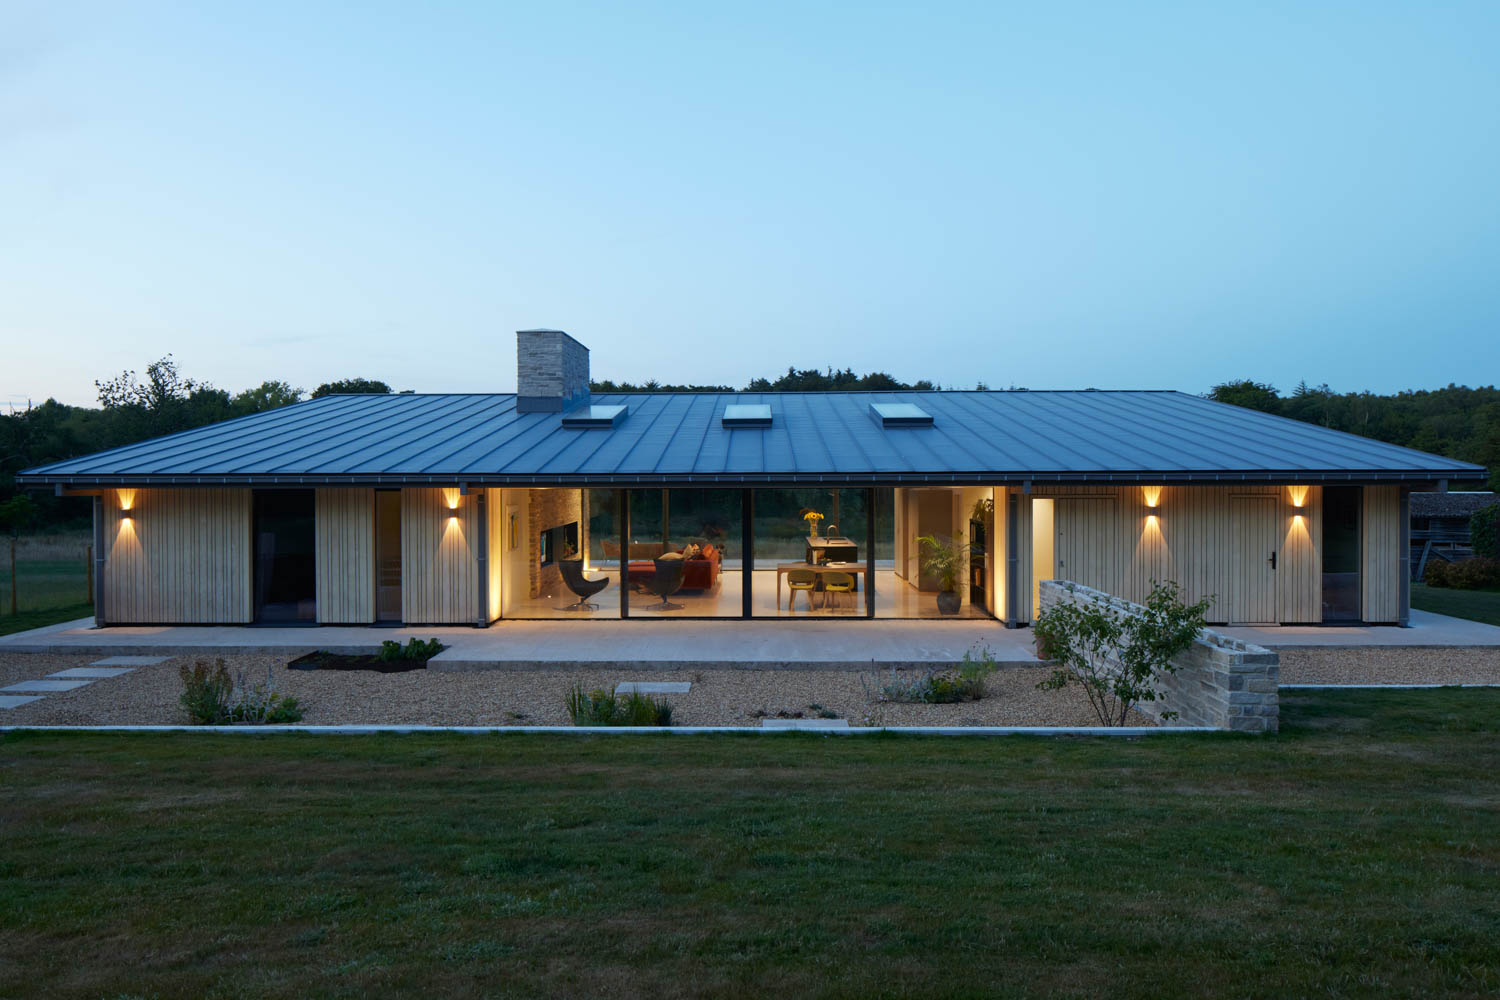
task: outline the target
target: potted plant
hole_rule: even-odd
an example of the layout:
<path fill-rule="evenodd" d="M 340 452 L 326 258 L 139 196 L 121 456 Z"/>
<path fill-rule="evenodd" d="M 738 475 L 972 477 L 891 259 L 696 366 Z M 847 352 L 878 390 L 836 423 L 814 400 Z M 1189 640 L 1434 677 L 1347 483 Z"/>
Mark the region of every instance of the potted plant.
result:
<path fill-rule="evenodd" d="M 810 538 L 816 538 L 818 531 L 818 522 L 824 519 L 824 515 L 816 511 L 808 509 L 803 510 L 802 517 L 808 526 Z"/>
<path fill-rule="evenodd" d="M 964 578 L 969 545 L 952 539 L 941 539 L 935 536 L 918 536 L 917 541 L 921 549 L 920 559 L 922 572 L 936 577 L 939 584 L 937 604 L 940 613 L 946 615 L 957 614 L 961 606 L 961 599 L 958 590 L 959 581 Z"/>

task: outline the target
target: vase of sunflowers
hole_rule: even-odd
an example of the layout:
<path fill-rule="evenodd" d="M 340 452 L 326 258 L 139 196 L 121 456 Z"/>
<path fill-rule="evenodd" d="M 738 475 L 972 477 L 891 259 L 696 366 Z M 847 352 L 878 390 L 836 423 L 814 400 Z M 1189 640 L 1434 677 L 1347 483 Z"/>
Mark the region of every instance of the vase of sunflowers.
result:
<path fill-rule="evenodd" d="M 801 515 L 808 526 L 810 538 L 816 538 L 818 533 L 818 525 L 820 521 L 824 519 L 824 515 L 816 511 L 805 508 Z"/>

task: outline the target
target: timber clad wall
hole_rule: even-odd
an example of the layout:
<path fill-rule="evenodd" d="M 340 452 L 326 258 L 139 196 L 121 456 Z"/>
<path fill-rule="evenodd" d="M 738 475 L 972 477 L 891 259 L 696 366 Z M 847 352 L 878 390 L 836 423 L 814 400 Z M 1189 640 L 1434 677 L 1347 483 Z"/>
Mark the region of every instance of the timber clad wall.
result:
<path fill-rule="evenodd" d="M 374 489 L 348 488 L 316 490 L 316 597 L 319 622 L 331 624 L 371 623 L 375 621 Z"/>
<path fill-rule="evenodd" d="M 1019 593 L 1034 596 L 1032 518 L 1032 498 L 1053 500 L 1054 578 L 1067 578 L 1134 602 L 1145 600 L 1153 580 L 1178 582 L 1190 602 L 1214 594 L 1209 620 L 1218 624 L 1251 614 L 1255 620 L 1306 623 L 1321 621 L 1321 491 L 1315 487 L 1243 486 L 1186 487 L 1036 487 L 1030 495 L 1018 494 Z M 1250 592 L 1240 581 L 1270 571 L 1270 590 Z M 1017 602 L 1026 622 L 1031 619 L 1032 599 Z M 1269 550 L 1277 551 L 1277 568 L 1269 571 Z"/>
<path fill-rule="evenodd" d="M 129 489 L 106 491 L 104 498 L 104 537 L 107 550 L 104 578 L 104 614 L 106 623 L 246 623 L 252 619 L 252 589 L 251 492 L 247 489 Z M 130 518 L 121 518 L 121 506 L 129 507 Z"/>
<path fill-rule="evenodd" d="M 1400 602 L 1402 525 L 1400 514 L 1400 491 L 1398 486 L 1366 486 L 1363 491 L 1362 542 L 1362 619 L 1368 622 L 1397 622 L 1400 617 Z"/>
<path fill-rule="evenodd" d="M 408 624 L 469 624 L 478 619 L 478 507 L 475 496 L 461 497 L 457 488 L 420 488 L 402 490 L 402 552 L 403 566 L 402 597 L 403 621 Z M 458 504 L 459 517 L 450 517 L 452 505 Z"/>

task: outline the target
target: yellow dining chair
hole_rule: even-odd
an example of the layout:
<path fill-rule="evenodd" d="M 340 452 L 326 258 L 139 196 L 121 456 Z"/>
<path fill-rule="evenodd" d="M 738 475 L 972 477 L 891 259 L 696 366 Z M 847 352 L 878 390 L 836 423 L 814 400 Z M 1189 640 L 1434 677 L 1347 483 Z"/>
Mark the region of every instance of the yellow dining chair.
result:
<path fill-rule="evenodd" d="M 813 594 L 817 581 L 817 574 L 811 570 L 798 569 L 789 571 L 787 575 L 787 582 L 789 590 L 788 610 L 794 610 L 795 597 L 798 592 L 804 592 L 807 596 L 809 611 L 813 610 Z"/>
<path fill-rule="evenodd" d="M 823 578 L 825 597 L 825 602 L 831 600 L 837 605 L 837 594 L 852 594 L 855 586 L 855 579 L 852 574 L 841 572 L 827 572 Z"/>

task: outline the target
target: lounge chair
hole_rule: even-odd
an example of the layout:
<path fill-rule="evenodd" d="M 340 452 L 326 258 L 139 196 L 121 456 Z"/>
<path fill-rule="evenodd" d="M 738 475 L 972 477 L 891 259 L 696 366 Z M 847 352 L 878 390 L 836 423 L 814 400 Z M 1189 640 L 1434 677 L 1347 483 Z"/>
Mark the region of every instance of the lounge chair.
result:
<path fill-rule="evenodd" d="M 565 584 L 580 600 L 568 606 L 564 610 L 598 610 L 600 606 L 588 600 L 606 588 L 609 582 L 608 576 L 594 581 L 584 576 L 582 559 L 565 559 L 559 561 L 558 565 Z"/>
<path fill-rule="evenodd" d="M 654 560 L 655 573 L 648 585 L 651 592 L 661 598 L 660 603 L 647 606 L 646 610 L 666 611 L 683 609 L 683 605 L 670 602 L 668 598 L 682 586 L 686 562 L 680 558 Z"/>

